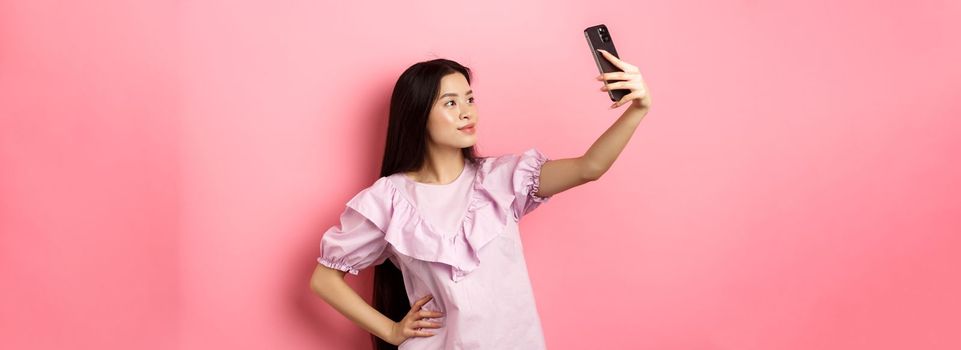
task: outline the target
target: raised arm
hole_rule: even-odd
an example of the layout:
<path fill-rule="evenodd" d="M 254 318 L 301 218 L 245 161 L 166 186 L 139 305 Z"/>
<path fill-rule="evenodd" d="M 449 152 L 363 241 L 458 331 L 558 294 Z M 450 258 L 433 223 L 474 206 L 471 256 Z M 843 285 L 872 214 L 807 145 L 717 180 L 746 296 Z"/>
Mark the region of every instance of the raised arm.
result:
<path fill-rule="evenodd" d="M 609 89 L 628 89 L 632 91 L 610 107 L 615 108 L 629 102 L 633 102 L 617 120 L 589 148 L 582 157 L 548 160 L 541 168 L 539 189 L 537 195 L 544 197 L 551 196 L 582 184 L 599 179 L 610 168 L 630 139 L 640 122 L 648 112 L 651 104 L 651 99 L 638 68 L 622 60 L 603 50 L 599 50 L 610 61 L 623 72 L 604 73 L 596 78 L 600 80 L 623 80 L 602 86 L 601 91 Z"/>

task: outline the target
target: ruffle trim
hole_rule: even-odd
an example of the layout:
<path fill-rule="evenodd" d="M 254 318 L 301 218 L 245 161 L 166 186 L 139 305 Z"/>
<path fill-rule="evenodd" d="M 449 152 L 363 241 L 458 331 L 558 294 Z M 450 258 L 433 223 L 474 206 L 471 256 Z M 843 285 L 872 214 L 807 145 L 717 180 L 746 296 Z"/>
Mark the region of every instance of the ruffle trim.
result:
<path fill-rule="evenodd" d="M 347 272 L 354 275 L 358 275 L 359 271 L 348 264 L 339 262 L 335 262 L 326 258 L 321 257 L 317 258 L 318 263 L 319 263 L 330 268 L 335 269 L 342 271 Z"/>
<path fill-rule="evenodd" d="M 486 157 L 481 164 L 472 165 L 473 179 L 471 195 L 465 215 L 458 231 L 446 234 L 426 221 L 416 209 L 412 200 L 402 187 L 403 180 L 400 173 L 380 178 L 369 188 L 361 192 L 346 204 L 367 217 L 385 233 L 385 239 L 400 253 L 419 260 L 442 263 L 450 266 L 452 280 L 459 281 L 480 265 L 479 251 L 505 230 L 510 219 L 510 205 L 514 199 L 513 195 L 489 190 L 483 185 L 487 171 L 482 171 L 483 167 L 489 165 Z"/>
<path fill-rule="evenodd" d="M 527 166 L 532 169 L 527 179 L 528 186 L 527 187 L 527 192 L 533 201 L 540 203 L 546 202 L 552 196 L 546 196 L 542 197 L 537 195 L 536 194 L 539 189 L 540 182 L 539 184 L 541 170 L 544 164 L 550 159 L 535 149 L 530 149 L 524 153 L 531 157 L 526 157 L 528 163 Z"/>

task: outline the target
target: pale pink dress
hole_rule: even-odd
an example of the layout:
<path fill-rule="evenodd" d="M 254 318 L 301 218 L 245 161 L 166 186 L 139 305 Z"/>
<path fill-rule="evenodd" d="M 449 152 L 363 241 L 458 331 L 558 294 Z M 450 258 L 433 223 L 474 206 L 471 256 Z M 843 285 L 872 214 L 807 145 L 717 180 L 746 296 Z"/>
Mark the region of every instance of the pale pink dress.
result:
<path fill-rule="evenodd" d="M 398 347 L 403 350 L 424 349 L 546 349 L 542 328 L 529 278 L 518 227 L 518 220 L 552 197 L 535 197 L 539 182 L 540 168 L 549 159 L 533 147 L 522 153 L 485 158 L 475 167 L 468 162 L 457 179 L 449 184 L 427 184 L 416 182 L 400 173 L 380 178 L 349 200 L 337 226 L 329 228 L 321 238 L 319 264 L 357 275 L 361 269 L 380 264 L 389 259 L 402 270 L 410 304 L 429 293 L 435 297 L 423 307 L 444 312 L 443 328 L 426 330 L 436 332 L 434 337 L 410 337 Z"/>

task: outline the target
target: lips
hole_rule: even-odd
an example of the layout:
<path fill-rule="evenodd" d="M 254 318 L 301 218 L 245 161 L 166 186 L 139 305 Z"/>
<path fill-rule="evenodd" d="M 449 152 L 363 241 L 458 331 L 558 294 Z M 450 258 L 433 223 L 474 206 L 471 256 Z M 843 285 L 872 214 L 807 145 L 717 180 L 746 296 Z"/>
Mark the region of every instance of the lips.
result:
<path fill-rule="evenodd" d="M 465 129 L 474 127 L 476 123 L 471 123 L 457 129 L 459 130 L 463 130 Z"/>

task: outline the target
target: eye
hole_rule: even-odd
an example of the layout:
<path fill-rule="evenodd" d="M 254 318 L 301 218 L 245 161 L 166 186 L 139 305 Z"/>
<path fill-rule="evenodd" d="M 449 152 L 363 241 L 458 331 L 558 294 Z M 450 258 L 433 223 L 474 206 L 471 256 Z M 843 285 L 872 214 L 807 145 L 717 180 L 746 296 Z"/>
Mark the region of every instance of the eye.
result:
<path fill-rule="evenodd" d="M 448 106 L 448 104 L 455 102 L 452 100 L 449 101 L 448 100 L 445 104 L 445 106 Z"/>
<path fill-rule="evenodd" d="M 474 103 L 474 97 L 470 97 L 469 100 L 470 103 Z"/>

